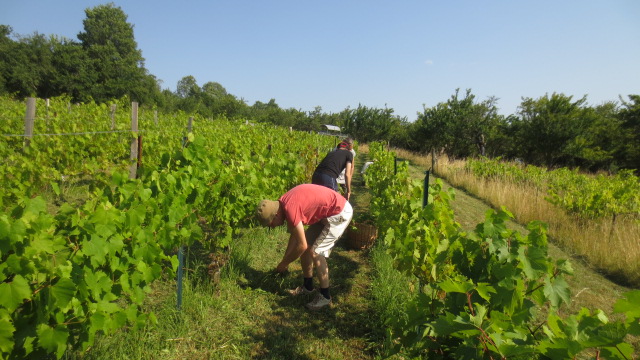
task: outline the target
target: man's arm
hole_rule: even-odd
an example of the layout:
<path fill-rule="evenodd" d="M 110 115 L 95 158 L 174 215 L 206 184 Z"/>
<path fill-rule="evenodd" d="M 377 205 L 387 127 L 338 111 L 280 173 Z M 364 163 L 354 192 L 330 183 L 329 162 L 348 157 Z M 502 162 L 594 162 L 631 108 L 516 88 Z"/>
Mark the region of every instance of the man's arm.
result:
<path fill-rule="evenodd" d="M 351 182 L 353 167 L 351 162 L 347 162 L 345 169 L 345 174 L 346 194 L 346 199 L 349 200 L 351 192 Z"/>
<path fill-rule="evenodd" d="M 300 257 L 304 252 L 307 248 L 307 243 L 303 225 L 301 221 L 295 227 L 290 230 L 291 235 L 290 236 L 286 251 L 281 262 L 277 265 L 276 271 L 282 272 L 287 271 L 288 265 Z"/>

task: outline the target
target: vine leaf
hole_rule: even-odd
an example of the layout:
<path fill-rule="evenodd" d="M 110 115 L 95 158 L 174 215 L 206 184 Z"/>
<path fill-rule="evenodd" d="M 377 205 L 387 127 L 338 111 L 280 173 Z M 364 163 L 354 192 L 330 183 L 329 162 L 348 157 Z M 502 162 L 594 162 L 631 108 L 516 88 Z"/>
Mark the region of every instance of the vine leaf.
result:
<path fill-rule="evenodd" d="M 66 350 L 67 344 L 67 339 L 69 334 L 65 326 L 61 326 L 51 327 L 45 324 L 40 324 L 37 328 L 38 341 L 41 347 L 50 352 L 56 352 L 57 357 L 59 358 L 63 355 Z"/>
<path fill-rule="evenodd" d="M 614 308 L 615 313 L 625 313 L 628 319 L 640 319 L 640 290 L 634 290 L 624 294 L 625 299 L 620 299 L 615 303 Z"/>
<path fill-rule="evenodd" d="M 466 293 L 475 288 L 472 282 L 466 281 L 460 276 L 457 280 L 449 279 L 439 284 L 439 287 L 446 292 Z"/>
<path fill-rule="evenodd" d="M 11 318 L 5 309 L 0 309 L 0 351 L 7 353 L 11 351 L 14 343 L 13 336 L 14 331 L 16 330 L 11 321 Z"/>
<path fill-rule="evenodd" d="M 75 293 L 76 289 L 75 283 L 71 279 L 67 278 L 61 278 L 56 284 L 51 287 L 51 293 L 56 302 L 55 304 L 61 308 L 66 308 L 69 303 L 73 297 Z"/>
<path fill-rule="evenodd" d="M 622 360 L 633 359 L 634 349 L 632 345 L 625 343 L 621 343 L 613 347 L 606 347 L 602 349 L 601 356 L 607 359 L 618 359 Z"/>
<path fill-rule="evenodd" d="M 569 287 L 565 280 L 561 278 L 557 278 L 553 281 L 548 275 L 545 280 L 544 293 L 550 301 L 552 306 L 557 307 L 563 303 L 563 302 L 568 304 L 570 301 L 570 292 Z"/>
<path fill-rule="evenodd" d="M 11 282 L 0 284 L 0 304 L 10 312 L 16 310 L 23 301 L 31 296 L 31 290 L 27 281 L 18 273 Z"/>

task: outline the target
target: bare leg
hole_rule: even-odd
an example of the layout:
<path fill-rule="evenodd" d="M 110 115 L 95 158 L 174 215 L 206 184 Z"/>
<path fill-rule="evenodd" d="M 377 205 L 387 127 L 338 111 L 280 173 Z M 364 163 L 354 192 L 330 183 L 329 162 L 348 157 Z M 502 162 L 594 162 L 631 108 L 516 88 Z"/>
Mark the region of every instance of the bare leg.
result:
<path fill-rule="evenodd" d="M 316 269 L 316 274 L 321 288 L 329 288 L 329 273 L 327 264 L 326 259 L 323 255 L 316 254 L 312 251 L 313 258 L 313 262 Z"/>
<path fill-rule="evenodd" d="M 302 268 L 303 275 L 306 279 L 307 278 L 313 277 L 313 265 L 314 261 L 313 258 L 314 254 L 312 248 L 310 247 L 301 255 L 300 259 Z"/>

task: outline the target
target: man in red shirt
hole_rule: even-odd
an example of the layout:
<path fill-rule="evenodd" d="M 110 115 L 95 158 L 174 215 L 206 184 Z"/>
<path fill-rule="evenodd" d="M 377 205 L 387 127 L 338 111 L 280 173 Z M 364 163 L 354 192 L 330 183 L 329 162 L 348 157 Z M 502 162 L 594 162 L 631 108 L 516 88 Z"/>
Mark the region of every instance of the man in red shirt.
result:
<path fill-rule="evenodd" d="M 283 195 L 278 201 L 262 200 L 257 207 L 257 217 L 263 226 L 275 227 L 282 225 L 286 222 L 290 236 L 287 248 L 282 260 L 276 267 L 276 271 L 281 273 L 286 271 L 291 263 L 300 257 L 304 279 L 303 285 L 289 292 L 294 295 L 314 293 L 313 280 L 313 269 L 316 268 L 316 275 L 320 284 L 320 292 L 311 303 L 306 304 L 308 309 L 315 310 L 331 305 L 331 297 L 329 291 L 329 272 L 326 260 L 329 256 L 336 241 L 346 229 L 353 215 L 352 207 L 342 195 L 324 186 L 312 184 L 303 184 L 295 187 Z M 305 232 L 304 225 L 311 225 Z"/>

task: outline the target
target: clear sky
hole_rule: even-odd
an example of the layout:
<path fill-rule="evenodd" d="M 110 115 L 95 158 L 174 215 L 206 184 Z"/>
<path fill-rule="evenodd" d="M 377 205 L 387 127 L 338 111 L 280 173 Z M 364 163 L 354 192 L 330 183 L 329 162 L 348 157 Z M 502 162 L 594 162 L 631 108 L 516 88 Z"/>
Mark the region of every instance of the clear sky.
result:
<path fill-rule="evenodd" d="M 272 97 L 280 107 L 311 111 L 319 105 L 325 113 L 333 113 L 361 105 L 377 108 L 393 108 L 396 114 L 414 122 L 418 113 L 450 98 L 457 89 L 471 89 L 478 102 L 496 96 L 500 113 L 507 115 L 515 112 L 523 97 L 535 99 L 554 92 L 572 96 L 577 100 L 586 94 L 590 106 L 619 100 L 619 95 L 640 94 L 640 0 L 333 0 L 315 1 L 293 0 L 211 0 L 207 1 L 113 0 L 126 13 L 149 72 L 162 81 L 162 88 L 175 91 L 177 82 L 184 76 L 193 75 L 200 86 L 209 81 L 219 82 L 230 93 L 252 105 L 256 101 L 268 102 Z M 15 34 L 28 35 L 35 33 L 61 36 L 77 40 L 77 34 L 83 31 L 84 9 L 108 2 L 91 0 L 0 0 L 0 24 L 11 25 Z"/>

